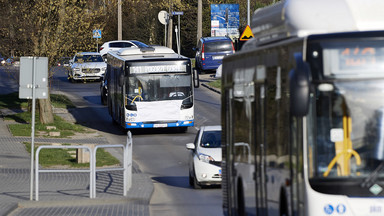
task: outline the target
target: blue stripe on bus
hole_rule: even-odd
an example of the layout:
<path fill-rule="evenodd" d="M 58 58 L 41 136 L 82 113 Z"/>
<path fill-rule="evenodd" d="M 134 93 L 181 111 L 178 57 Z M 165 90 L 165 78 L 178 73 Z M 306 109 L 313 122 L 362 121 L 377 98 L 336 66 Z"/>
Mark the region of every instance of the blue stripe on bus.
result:
<path fill-rule="evenodd" d="M 180 121 L 173 123 L 160 123 L 158 124 L 163 124 L 168 125 L 165 127 L 187 127 L 194 126 L 194 120 L 188 120 L 186 121 Z M 125 126 L 127 128 L 125 129 L 136 128 L 155 128 L 154 125 L 156 124 L 148 124 L 141 122 L 127 122 Z M 130 124 L 136 124 L 134 125 L 128 125 Z M 155 127 L 158 128 L 162 128 L 160 127 Z M 185 123 L 188 122 L 190 123 Z"/>

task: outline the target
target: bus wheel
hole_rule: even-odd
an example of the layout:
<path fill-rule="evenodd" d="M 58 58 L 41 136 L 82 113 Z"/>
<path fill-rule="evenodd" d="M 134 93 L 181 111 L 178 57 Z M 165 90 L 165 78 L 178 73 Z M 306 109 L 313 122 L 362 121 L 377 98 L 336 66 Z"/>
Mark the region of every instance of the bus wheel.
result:
<path fill-rule="evenodd" d="M 187 132 L 188 128 L 189 127 L 180 127 L 179 130 L 180 133 L 183 133 Z"/>
<path fill-rule="evenodd" d="M 286 197 L 284 192 L 282 190 L 280 197 L 281 195 L 280 202 L 280 216 L 288 216 L 288 211 Z"/>
<path fill-rule="evenodd" d="M 238 184 L 237 192 L 238 190 L 237 197 L 237 215 L 240 216 L 244 216 L 246 215 L 245 210 L 244 197 L 243 188 L 241 183 Z M 240 179 L 239 182 L 241 182 Z"/>

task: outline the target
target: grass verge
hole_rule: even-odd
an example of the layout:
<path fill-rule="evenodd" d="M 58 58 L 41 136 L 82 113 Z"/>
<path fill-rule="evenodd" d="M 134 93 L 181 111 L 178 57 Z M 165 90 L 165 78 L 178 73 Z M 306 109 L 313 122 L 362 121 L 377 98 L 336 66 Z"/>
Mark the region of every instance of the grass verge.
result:
<path fill-rule="evenodd" d="M 45 168 L 61 166 L 65 167 L 80 168 L 84 168 L 89 167 L 89 163 L 77 163 L 76 159 L 72 153 L 77 151 L 74 147 L 73 149 L 41 149 L 39 156 L 39 164 Z M 108 166 L 119 165 L 120 162 L 108 152 L 103 149 L 98 149 L 96 153 L 96 166 L 99 167 Z M 25 142 L 26 149 L 30 154 L 31 150 L 31 143 Z M 35 149 L 35 153 L 39 146 L 40 144 L 36 144 Z M 65 145 L 71 145 L 69 144 L 62 144 Z"/>
<path fill-rule="evenodd" d="M 0 95 L 0 109 L 8 108 L 9 109 L 18 109 L 27 108 L 28 106 L 28 100 L 26 99 L 21 99 L 20 100 L 19 95 L 18 91 L 13 93 L 2 95 Z M 75 107 L 73 103 L 64 95 L 56 94 L 50 94 L 51 103 L 53 107 L 60 108 L 73 108 Z"/>
<path fill-rule="evenodd" d="M 41 124 L 39 121 L 39 115 L 37 112 L 36 116 L 35 127 L 36 134 L 42 134 L 42 136 L 48 136 L 49 132 L 60 132 L 60 136 L 57 138 L 64 138 L 72 136 L 76 133 L 88 133 L 89 131 L 88 129 L 80 125 L 74 124 L 66 121 L 60 117 L 54 114 L 54 123 L 50 124 Z M 9 115 L 4 118 L 7 120 L 13 120 L 17 122 L 21 124 L 9 124 L 8 126 L 13 136 L 31 136 L 31 124 L 32 114 L 29 112 L 23 112 L 13 115 Z M 53 126 L 57 129 L 48 130 L 46 126 Z"/>
<path fill-rule="evenodd" d="M 212 87 L 221 89 L 221 79 L 219 79 L 208 83 L 208 85 Z"/>

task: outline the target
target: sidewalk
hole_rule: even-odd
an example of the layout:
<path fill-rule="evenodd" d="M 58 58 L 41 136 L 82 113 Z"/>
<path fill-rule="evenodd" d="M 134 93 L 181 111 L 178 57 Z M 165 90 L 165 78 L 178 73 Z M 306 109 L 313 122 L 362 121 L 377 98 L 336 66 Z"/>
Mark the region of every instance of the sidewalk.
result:
<path fill-rule="evenodd" d="M 149 202 L 154 188 L 151 179 L 140 171 L 137 165 L 133 162 L 133 167 L 132 186 L 128 192 L 127 197 L 123 197 L 123 182 L 122 171 L 111 171 L 97 172 L 96 189 L 96 199 L 89 199 L 89 173 L 41 173 L 39 180 L 39 201 L 30 201 L 30 154 L 25 150 L 23 142 L 31 142 L 30 137 L 12 137 L 7 127 L 8 122 L 4 121 L 2 112 L 0 114 L 0 215 L 72 215 L 149 215 Z M 75 143 L 98 144 L 108 144 L 108 141 L 102 137 L 95 138 L 75 139 L 35 138 L 35 142 L 44 143 Z M 71 119 L 70 113 L 62 113 L 59 115 L 68 115 L 64 118 Z"/>

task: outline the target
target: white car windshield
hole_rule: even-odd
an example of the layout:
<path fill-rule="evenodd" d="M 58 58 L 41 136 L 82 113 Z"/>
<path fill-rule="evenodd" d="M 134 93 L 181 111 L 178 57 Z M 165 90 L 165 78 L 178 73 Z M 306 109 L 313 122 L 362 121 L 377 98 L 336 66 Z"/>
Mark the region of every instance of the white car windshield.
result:
<path fill-rule="evenodd" d="M 202 136 L 201 144 L 201 147 L 210 148 L 220 148 L 221 146 L 221 131 L 205 131 Z"/>
<path fill-rule="evenodd" d="M 103 62 L 103 60 L 101 56 L 99 55 L 77 55 L 75 58 L 74 62 L 76 63 L 93 62 Z"/>

